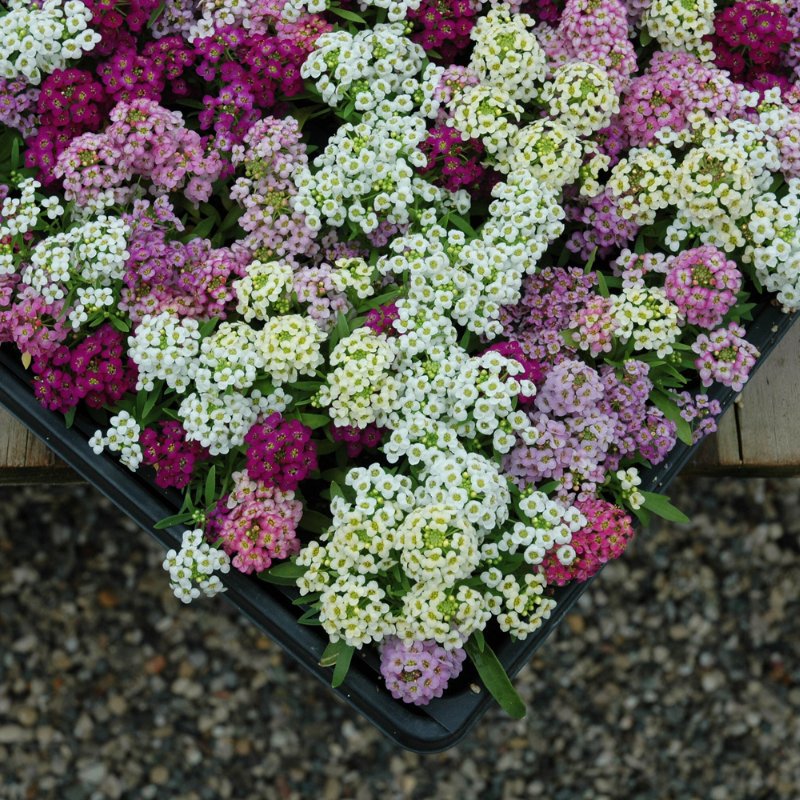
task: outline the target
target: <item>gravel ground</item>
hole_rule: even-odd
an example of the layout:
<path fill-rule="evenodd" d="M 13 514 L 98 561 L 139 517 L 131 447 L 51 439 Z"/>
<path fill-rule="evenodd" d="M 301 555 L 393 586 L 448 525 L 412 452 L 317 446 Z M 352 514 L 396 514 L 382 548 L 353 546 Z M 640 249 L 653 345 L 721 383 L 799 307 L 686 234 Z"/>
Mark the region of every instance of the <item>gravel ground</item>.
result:
<path fill-rule="evenodd" d="M 424 757 L 401 751 L 304 673 L 223 601 L 183 607 L 172 597 L 160 568 L 161 550 L 88 487 L 0 489 L 0 799 L 5 800 L 150 800 L 214 800 L 221 798 L 325 800 L 382 798 L 604 800 L 770 798 L 798 800 L 800 785 L 800 480 L 693 480 L 677 484 L 673 499 L 694 518 L 691 526 L 662 526 L 641 536 L 621 561 L 611 565 L 516 683 L 531 709 L 526 720 L 515 722 L 491 711 L 463 743 L 446 753 Z"/>

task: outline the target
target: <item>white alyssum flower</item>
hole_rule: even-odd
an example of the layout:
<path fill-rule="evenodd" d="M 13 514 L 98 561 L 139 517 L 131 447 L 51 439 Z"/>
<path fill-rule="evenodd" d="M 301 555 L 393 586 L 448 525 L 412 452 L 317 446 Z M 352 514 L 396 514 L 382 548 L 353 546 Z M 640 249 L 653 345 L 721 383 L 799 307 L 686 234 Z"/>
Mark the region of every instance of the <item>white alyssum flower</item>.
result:
<path fill-rule="evenodd" d="M 266 320 L 276 311 L 281 312 L 288 310 L 289 298 L 291 294 L 294 271 L 292 264 L 285 260 L 278 260 L 266 262 L 256 260 L 247 265 L 245 277 L 232 282 L 237 298 L 237 312 L 243 316 L 247 323 L 255 319 Z"/>
<path fill-rule="evenodd" d="M 137 421 L 126 411 L 122 411 L 111 417 L 109 422 L 110 426 L 105 433 L 98 429 L 89 440 L 89 445 L 95 454 L 100 454 L 107 449 L 112 452 L 120 454 L 120 461 L 132 471 L 136 471 L 140 465 L 143 458 L 143 454 L 139 441 L 141 428 Z"/>
<path fill-rule="evenodd" d="M 615 473 L 615 477 L 619 481 L 621 488 L 623 497 L 633 510 L 637 510 L 643 506 L 645 501 L 644 495 L 638 489 L 642 482 L 638 471 L 634 466 L 625 470 L 620 470 Z"/>
<path fill-rule="evenodd" d="M 425 118 L 414 113 L 413 105 L 406 107 L 396 99 L 382 103 L 374 110 L 365 112 L 360 123 L 342 123 L 310 167 L 303 165 L 292 176 L 298 192 L 291 200 L 294 211 L 303 214 L 309 229 L 319 230 L 323 223 L 339 228 L 349 221 L 366 234 L 373 233 L 383 221 L 399 226 L 411 223 L 412 215 L 428 208 L 443 212 L 449 209 L 464 211 L 469 208 L 469 197 L 463 190 L 455 194 L 434 185 L 417 174 L 417 169 L 426 165 L 428 159 L 418 147 L 428 135 Z"/>
<path fill-rule="evenodd" d="M 671 51 L 685 51 L 694 53 L 703 60 L 713 60 L 713 50 L 709 42 L 704 39 L 714 31 L 715 0 L 652 0 L 645 10 L 642 20 L 643 26 L 653 38 L 657 40 L 662 50 Z"/>
<path fill-rule="evenodd" d="M 190 387 L 194 361 L 200 349 L 200 339 L 199 322 L 190 318 L 183 318 L 166 311 L 156 315 L 144 315 L 128 340 L 128 354 L 138 367 L 137 390 L 153 391 L 155 380 L 163 380 L 171 388 L 182 394 Z"/>
<path fill-rule="evenodd" d="M 507 553 L 511 555 L 522 552 L 527 563 L 533 565 L 540 564 L 550 550 L 569 545 L 572 539 L 572 535 L 587 524 L 585 518 L 576 507 L 563 505 L 559 500 L 548 498 L 543 492 L 533 491 L 522 496 L 519 504 L 522 520 L 514 522 L 510 530 L 505 528 L 497 543 L 497 553 Z M 487 544 L 482 551 L 482 557 L 492 559 Z M 489 586 L 493 586 L 490 579 L 492 575 L 488 572 L 482 578 Z M 563 554 L 568 557 L 568 550 Z"/>
<path fill-rule="evenodd" d="M 44 238 L 34 246 L 30 259 L 30 266 L 23 275 L 23 281 L 31 286 L 49 302 L 53 302 L 66 296 L 68 285 L 73 279 L 90 284 L 98 288 L 107 287 L 121 280 L 129 254 L 126 248 L 130 229 L 122 219 L 101 214 L 70 229 Z"/>
<path fill-rule="evenodd" d="M 663 357 L 673 352 L 673 345 L 681 335 L 681 317 L 679 307 L 667 298 L 665 291 L 662 287 L 647 287 L 642 280 L 637 284 L 625 286 L 619 295 L 613 295 L 611 311 L 615 327 L 615 334 L 623 343 L 633 339 L 635 351 L 654 350 L 659 357 Z"/>
<path fill-rule="evenodd" d="M 404 92 L 404 82 L 417 76 L 425 62 L 425 50 L 406 36 L 405 26 L 401 23 L 380 23 L 352 34 L 344 30 L 336 30 L 324 33 L 315 41 L 315 48 L 300 68 L 304 79 L 313 79 L 323 101 L 335 107 L 350 99 L 358 112 L 374 109 L 382 100 Z"/>
<path fill-rule="evenodd" d="M 363 258 L 356 257 L 352 258 L 341 258 L 335 261 L 335 270 L 330 277 L 335 289 L 340 292 L 346 292 L 350 290 L 360 299 L 365 299 L 373 295 L 375 291 L 373 284 L 374 268 L 367 263 Z"/>
<path fill-rule="evenodd" d="M 199 351 L 189 363 L 188 376 L 199 393 L 222 392 L 229 388 L 240 390 L 248 389 L 255 381 L 258 371 L 264 368 L 265 360 L 260 348 L 261 334 L 244 321 L 231 322 L 221 322 L 213 334 L 202 340 Z"/>
<path fill-rule="evenodd" d="M 68 66 L 68 62 L 79 58 L 94 48 L 102 36 L 88 27 L 93 15 L 86 5 L 78 0 L 45 0 L 40 6 L 28 0 L 8 0 L 8 12 L 0 17 L 0 77 L 9 80 L 20 79 L 35 86 L 40 84 L 44 76 Z"/>
<path fill-rule="evenodd" d="M 210 545 L 204 540 L 203 531 L 199 529 L 184 531 L 180 550 L 170 549 L 166 554 L 162 567 L 169 575 L 171 588 L 175 596 L 183 602 L 188 603 L 201 596 L 212 597 L 227 590 L 216 573 L 227 574 L 230 570 L 230 558 L 224 551 Z"/>
<path fill-rule="evenodd" d="M 535 24 L 534 18 L 525 13 L 513 13 L 508 5 L 494 5 L 486 15 L 479 18 L 470 35 L 475 44 L 469 64 L 483 84 L 500 88 L 516 100 L 527 102 L 534 100 L 538 96 L 547 71 L 547 56 L 532 31 Z"/>
<path fill-rule="evenodd" d="M 363 429 L 372 422 L 384 423 L 386 416 L 395 404 L 400 388 L 389 371 L 396 355 L 394 342 L 388 337 L 364 327 L 355 330 L 336 344 L 330 356 L 330 369 L 326 377 L 326 382 L 321 388 L 317 400 L 319 405 L 326 408 L 334 424 L 341 426 L 350 425 Z"/>
<path fill-rule="evenodd" d="M 73 329 L 77 330 L 88 321 L 89 315 L 97 313 L 114 305 L 115 301 L 114 294 L 110 288 L 79 287 L 76 292 L 76 300 L 69 313 L 68 318 Z"/>
<path fill-rule="evenodd" d="M 574 61 L 560 66 L 555 69 L 552 80 L 547 83 L 541 93 L 541 100 L 546 103 L 551 115 L 579 136 L 587 136 L 607 126 L 613 115 L 619 111 L 619 97 L 607 72 L 601 67 L 590 62 Z"/>
<path fill-rule="evenodd" d="M 323 363 L 323 357 L 320 351 L 320 345 L 326 339 L 326 334 L 320 330 L 312 318 L 296 314 L 269 318 L 258 335 L 256 346 L 263 361 L 263 368 L 276 386 L 296 381 L 300 375 L 313 375 L 317 367 Z"/>

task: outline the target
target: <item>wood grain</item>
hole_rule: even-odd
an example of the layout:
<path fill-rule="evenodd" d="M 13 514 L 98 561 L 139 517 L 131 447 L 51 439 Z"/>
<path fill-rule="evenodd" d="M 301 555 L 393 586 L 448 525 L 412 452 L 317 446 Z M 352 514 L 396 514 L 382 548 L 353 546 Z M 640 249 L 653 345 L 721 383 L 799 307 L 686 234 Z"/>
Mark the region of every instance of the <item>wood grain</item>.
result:
<path fill-rule="evenodd" d="M 81 480 L 75 473 L 55 456 L 42 441 L 31 433 L 4 410 L 0 408 L 0 484 L 51 483 L 62 483 L 77 482 Z"/>

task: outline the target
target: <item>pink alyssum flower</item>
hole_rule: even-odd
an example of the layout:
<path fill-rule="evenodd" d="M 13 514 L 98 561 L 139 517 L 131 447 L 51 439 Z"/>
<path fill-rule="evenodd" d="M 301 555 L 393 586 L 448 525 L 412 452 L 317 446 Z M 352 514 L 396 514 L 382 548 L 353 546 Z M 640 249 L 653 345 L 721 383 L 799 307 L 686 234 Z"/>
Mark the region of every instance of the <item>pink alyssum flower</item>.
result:
<path fill-rule="evenodd" d="M 755 364 L 759 354 L 757 348 L 745 339 L 745 329 L 740 325 L 733 322 L 725 328 L 720 328 L 708 334 L 700 334 L 691 349 L 699 356 L 694 362 L 704 387 L 710 386 L 716 381 L 737 391 L 742 391 L 752 368 Z"/>
<path fill-rule="evenodd" d="M 427 705 L 432 699 L 441 697 L 449 682 L 461 673 L 466 656 L 465 650 L 459 648 L 448 651 L 432 640 L 415 641 L 408 644 L 398 637 L 388 636 L 383 640 L 381 648 L 381 673 L 389 690 L 394 698 L 415 705 Z"/>
<path fill-rule="evenodd" d="M 675 303 L 688 323 L 710 329 L 720 324 L 724 316 L 736 303 L 737 295 L 742 285 L 742 276 L 735 262 L 727 258 L 723 252 L 712 246 L 703 246 L 684 251 L 668 260 L 665 287 L 667 297 Z"/>
<path fill-rule="evenodd" d="M 206 536 L 211 543 L 219 543 L 224 551 L 232 558 L 232 566 L 246 574 L 262 571 L 270 567 L 274 560 L 284 559 L 298 552 L 301 547 L 296 535 L 297 527 L 303 514 L 303 506 L 290 491 L 285 492 L 253 479 L 244 471 L 233 474 L 234 487 L 231 493 L 219 501 L 207 520 Z"/>
<path fill-rule="evenodd" d="M 251 427 L 245 437 L 247 448 L 247 472 L 253 479 L 261 481 L 267 486 L 276 486 L 283 491 L 294 490 L 313 471 L 317 469 L 316 443 L 312 438 L 312 430 L 296 420 L 285 420 L 280 413 L 276 412 Z"/>

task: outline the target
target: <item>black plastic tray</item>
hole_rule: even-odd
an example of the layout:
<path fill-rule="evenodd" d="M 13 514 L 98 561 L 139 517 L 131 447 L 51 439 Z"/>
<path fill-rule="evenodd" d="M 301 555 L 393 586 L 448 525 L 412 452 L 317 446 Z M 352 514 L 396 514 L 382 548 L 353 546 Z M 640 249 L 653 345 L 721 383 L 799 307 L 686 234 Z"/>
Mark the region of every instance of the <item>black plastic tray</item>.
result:
<path fill-rule="evenodd" d="M 30 374 L 22 368 L 18 353 L 7 345 L 0 347 L 0 403 L 49 446 L 64 461 L 115 504 L 122 511 L 168 549 L 179 546 L 182 529 L 155 530 L 153 524 L 177 511 L 177 494 L 160 490 L 118 463 L 111 455 L 96 456 L 86 442 L 96 426 L 78 413 L 74 426 L 67 430 L 62 416 L 41 407 L 31 393 Z M 468 663 L 458 681 L 445 696 L 420 709 L 392 699 L 379 677 L 375 652 L 357 653 L 345 683 L 335 691 L 399 746 L 418 752 L 436 752 L 449 748 L 463 738 L 493 702 Z M 320 667 L 318 661 L 328 641 L 322 629 L 295 624 L 301 610 L 291 604 L 292 593 L 234 571 L 223 577 L 228 590 L 223 596 L 328 687 L 332 670 Z M 556 610 L 537 633 L 520 642 L 503 635 L 491 643 L 509 675 L 514 676 L 531 658 L 587 588 L 592 580 L 558 589 Z M 772 306 L 763 305 L 748 329 L 748 338 L 762 351 L 757 368 L 795 321 L 797 314 L 787 315 Z M 664 463 L 642 475 L 643 490 L 663 492 L 691 457 L 696 448 L 679 443 Z M 715 387 L 709 394 L 727 408 L 738 394 L 724 387 Z"/>

